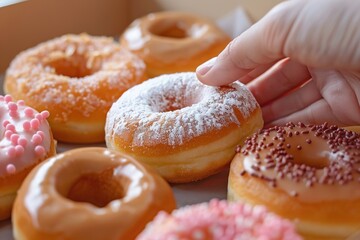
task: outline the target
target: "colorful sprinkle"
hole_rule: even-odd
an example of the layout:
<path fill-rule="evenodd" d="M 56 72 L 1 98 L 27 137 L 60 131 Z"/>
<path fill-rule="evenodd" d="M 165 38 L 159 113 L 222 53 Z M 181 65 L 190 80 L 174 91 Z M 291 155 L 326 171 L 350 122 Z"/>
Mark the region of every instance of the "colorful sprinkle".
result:
<path fill-rule="evenodd" d="M 44 119 L 48 118 L 50 115 L 50 113 L 49 112 L 45 110 L 46 111 L 42 111 L 41 114 Z"/>
<path fill-rule="evenodd" d="M 18 109 L 18 107 L 16 103 L 14 102 L 9 102 L 8 105 L 8 109 L 11 111 L 17 111 Z"/>
<path fill-rule="evenodd" d="M 34 110 L 32 108 L 28 107 L 27 106 L 24 110 L 25 116 L 30 118 L 34 116 Z"/>
<path fill-rule="evenodd" d="M 12 174 L 14 174 L 16 171 L 16 169 L 14 165 L 12 164 L 8 164 L 6 167 L 6 169 L 7 173 Z"/>
<path fill-rule="evenodd" d="M 40 121 L 37 119 L 35 118 L 30 121 L 31 127 L 32 129 L 37 130 L 38 129 L 40 125 Z"/>
<path fill-rule="evenodd" d="M 6 103 L 7 103 L 12 101 L 12 97 L 9 95 L 5 95 L 4 99 Z"/>
<path fill-rule="evenodd" d="M 10 140 L 11 136 L 13 133 L 14 132 L 10 130 L 6 130 L 5 133 L 5 135 L 6 139 Z"/>
<path fill-rule="evenodd" d="M 36 146 L 34 150 L 36 151 L 34 152 L 38 155 L 36 156 L 43 157 L 44 157 L 46 152 L 43 146 Z"/>
<path fill-rule="evenodd" d="M 31 125 L 30 121 L 27 121 L 27 120 L 23 122 L 23 128 L 25 132 L 27 132 L 31 130 Z"/>
<path fill-rule="evenodd" d="M 22 155 L 23 154 L 25 149 L 24 148 L 22 145 L 18 145 L 14 147 L 16 148 L 15 149 L 18 156 Z"/>
<path fill-rule="evenodd" d="M 17 101 L 17 104 L 20 106 L 24 106 L 25 105 L 25 101 L 24 100 L 21 100 Z"/>
<path fill-rule="evenodd" d="M 6 127 L 10 122 L 11 121 L 5 120 L 4 120 L 2 124 L 2 125 L 5 129 Z"/>
<path fill-rule="evenodd" d="M 14 132 L 15 132 L 15 125 L 11 124 L 7 124 L 7 126 L 5 128 L 6 130 L 10 130 Z"/>
<path fill-rule="evenodd" d="M 42 137 L 40 135 L 36 134 L 35 133 L 32 137 L 31 142 L 36 145 L 40 144 L 42 141 Z"/>
<path fill-rule="evenodd" d="M 18 141 L 18 144 L 24 147 L 26 147 L 26 146 L 28 142 L 29 141 L 25 138 L 24 137 L 20 137 Z"/>
<path fill-rule="evenodd" d="M 11 141 L 13 145 L 17 145 L 18 143 L 19 135 L 17 134 L 12 134 L 10 138 L 10 142 Z"/>

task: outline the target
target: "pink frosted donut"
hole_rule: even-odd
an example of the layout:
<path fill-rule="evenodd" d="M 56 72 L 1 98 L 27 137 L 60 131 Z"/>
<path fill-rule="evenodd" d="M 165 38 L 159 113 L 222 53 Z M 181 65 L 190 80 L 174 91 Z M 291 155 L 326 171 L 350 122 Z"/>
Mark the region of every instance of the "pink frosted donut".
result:
<path fill-rule="evenodd" d="M 160 212 L 155 218 L 137 238 L 137 240 L 166 240 L 171 239 L 176 240 L 180 239 L 195 240 L 199 239 L 206 240 L 218 239 L 225 240 L 243 239 L 274 240 L 297 240 L 302 239 L 295 231 L 294 226 L 288 221 L 282 219 L 276 215 L 267 211 L 263 206 L 256 206 L 254 207 L 240 203 L 229 203 L 224 200 L 213 200 L 208 203 L 203 203 L 191 206 L 184 207 L 175 211 L 170 215 L 164 212 Z"/>
<path fill-rule="evenodd" d="M 33 109 L 25 105 L 24 101 L 13 102 L 12 97 L 8 95 L 4 96 L 0 95 L 0 148 L 0 220 L 8 218 L 10 215 L 12 206 L 16 193 L 22 182 L 30 170 L 41 161 L 55 154 L 55 144 L 47 119 L 50 112 L 44 111 L 40 113 Z"/>

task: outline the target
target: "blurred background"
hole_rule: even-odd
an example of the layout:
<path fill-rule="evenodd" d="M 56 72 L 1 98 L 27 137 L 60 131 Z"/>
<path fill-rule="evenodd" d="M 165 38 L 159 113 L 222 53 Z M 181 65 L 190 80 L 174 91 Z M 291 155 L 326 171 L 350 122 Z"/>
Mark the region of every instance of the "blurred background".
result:
<path fill-rule="evenodd" d="M 270 8 L 282 0 L 184 0 L 180 1 L 176 0 L 26 0 L 0 0 L 0 74 L 4 72 L 16 54 L 43 41 L 68 33 L 77 33 L 86 32 L 93 35 L 119 36 L 121 33 L 132 20 L 151 12 L 169 10 L 183 11 L 195 13 L 215 20 L 227 14 L 237 7 L 242 7 L 246 12 L 251 20 L 254 22 L 261 18 Z"/>

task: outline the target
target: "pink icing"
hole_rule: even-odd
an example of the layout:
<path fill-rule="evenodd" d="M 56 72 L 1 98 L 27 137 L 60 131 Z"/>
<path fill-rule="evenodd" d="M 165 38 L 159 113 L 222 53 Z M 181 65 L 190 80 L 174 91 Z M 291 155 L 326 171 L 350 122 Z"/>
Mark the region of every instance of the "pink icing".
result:
<path fill-rule="evenodd" d="M 137 240 L 193 239 L 215 239 L 230 240 L 236 239 L 287 240 L 298 240 L 302 238 L 295 232 L 295 228 L 290 222 L 270 213 L 263 206 L 252 206 L 239 203 L 229 203 L 226 201 L 213 200 L 208 203 L 204 203 L 186 207 L 176 210 L 170 215 L 164 212 L 159 213 L 155 218 L 137 238 Z"/>
<path fill-rule="evenodd" d="M 29 107 L 25 106 L 24 101 L 20 100 L 14 103 L 12 97 L 8 95 L 4 96 L 0 96 L 0 134 L 2 137 L 0 140 L 0 177 L 6 175 L 15 173 L 24 169 L 38 161 L 39 158 L 45 157 L 51 146 L 49 126 L 46 118 L 50 116 L 46 110 L 40 113 Z"/>

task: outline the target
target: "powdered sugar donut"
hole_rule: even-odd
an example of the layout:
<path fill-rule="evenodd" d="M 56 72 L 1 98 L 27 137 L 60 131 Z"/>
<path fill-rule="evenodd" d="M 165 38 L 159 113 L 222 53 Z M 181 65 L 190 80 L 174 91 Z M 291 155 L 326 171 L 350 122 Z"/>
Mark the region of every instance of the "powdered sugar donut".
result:
<path fill-rule="evenodd" d="M 221 87 L 210 87 L 199 82 L 194 73 L 179 73 L 177 74 L 164 75 L 152 79 L 130 89 L 124 93 L 108 112 L 105 129 L 107 146 L 132 156 L 156 168 L 158 172 L 170 182 L 188 182 L 206 177 L 217 172 L 230 162 L 235 153 L 235 146 L 240 143 L 248 136 L 263 126 L 263 122 L 259 106 L 250 92 L 244 85 L 237 83 Z"/>
<path fill-rule="evenodd" d="M 11 209 L 17 191 L 23 180 L 31 169 L 41 161 L 55 154 L 55 144 L 47 120 L 49 113 L 46 111 L 39 113 L 35 110 L 25 105 L 24 101 L 13 102 L 11 96 L 8 95 L 4 96 L 0 96 L 0 149 L 0 220 L 10 217 Z"/>
<path fill-rule="evenodd" d="M 249 240 L 253 239 L 274 240 L 300 240 L 301 238 L 295 231 L 294 226 L 288 221 L 282 219 L 274 214 L 268 212 L 264 207 L 260 206 L 251 207 L 251 206 L 238 203 L 228 203 L 225 201 L 213 200 L 208 203 L 203 203 L 174 210 L 171 215 L 164 212 L 160 212 L 141 234 L 137 238 L 137 240 L 157 240 L 180 239 L 186 239 L 193 240 L 197 239 L 212 240 L 225 240 L 244 239 Z"/>

